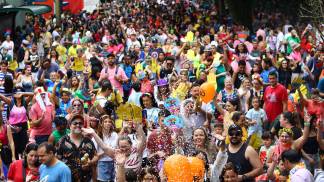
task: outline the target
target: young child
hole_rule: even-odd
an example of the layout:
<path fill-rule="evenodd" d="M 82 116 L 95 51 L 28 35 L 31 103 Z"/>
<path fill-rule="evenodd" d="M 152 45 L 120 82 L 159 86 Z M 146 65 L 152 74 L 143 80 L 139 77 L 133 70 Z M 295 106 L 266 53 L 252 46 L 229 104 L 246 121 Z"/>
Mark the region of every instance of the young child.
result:
<path fill-rule="evenodd" d="M 260 149 L 259 153 L 259 157 L 261 161 L 261 162 L 263 165 L 267 165 L 266 162 L 269 156 L 270 156 L 270 152 L 274 146 L 273 145 L 273 138 L 270 132 L 267 131 L 263 133 L 261 139 L 262 137 L 262 142 L 263 144 Z"/>
<path fill-rule="evenodd" d="M 248 121 L 248 137 L 250 137 L 250 142 L 249 142 L 252 147 L 257 150 L 259 149 L 262 143 L 261 139 L 262 133 L 262 128 L 263 124 L 267 119 L 265 111 L 261 108 L 260 107 L 260 101 L 258 97 L 253 97 L 252 100 L 252 104 L 253 108 L 252 108 L 247 112 L 246 117 Z"/>
<path fill-rule="evenodd" d="M 266 172 L 267 172 L 268 167 L 267 160 L 269 156 L 270 158 L 270 152 L 274 146 L 273 145 L 273 138 L 270 132 L 267 131 L 263 133 L 261 139 L 262 137 L 262 142 L 263 144 L 260 149 L 259 153 L 259 157 L 263 166 L 263 171 L 264 169 L 265 173 L 257 177 L 256 181 L 266 181 L 268 180 L 268 176 Z"/>
<path fill-rule="evenodd" d="M 62 137 L 70 133 L 70 131 L 67 127 L 67 119 L 66 121 L 65 117 L 55 117 L 54 121 L 56 129 L 52 133 L 49 137 L 48 142 L 54 145 L 55 146 Z"/>

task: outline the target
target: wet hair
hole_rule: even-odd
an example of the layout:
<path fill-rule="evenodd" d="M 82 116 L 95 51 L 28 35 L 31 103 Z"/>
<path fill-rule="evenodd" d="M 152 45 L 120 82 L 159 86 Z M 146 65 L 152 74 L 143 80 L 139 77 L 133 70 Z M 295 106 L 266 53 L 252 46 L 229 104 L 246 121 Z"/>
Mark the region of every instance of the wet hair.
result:
<path fill-rule="evenodd" d="M 61 126 L 65 125 L 66 127 L 67 123 L 67 119 L 65 117 L 61 116 L 56 116 L 58 117 L 55 117 L 53 122 L 55 123 L 55 126 Z"/>
<path fill-rule="evenodd" d="M 27 155 L 32 151 L 37 151 L 38 147 L 39 146 L 35 143 L 29 143 L 31 144 L 27 144 L 24 151 L 23 158 L 23 165 L 25 168 L 28 167 L 27 164 L 28 166 L 27 161 Z M 37 163 L 34 165 L 38 166 L 40 165 L 39 162 L 35 162 Z"/>
<path fill-rule="evenodd" d="M 231 162 L 228 162 L 223 168 L 220 178 L 220 181 L 223 182 L 224 182 L 224 176 L 227 171 L 232 171 L 237 174 L 238 174 L 238 170 L 235 165 Z"/>
<path fill-rule="evenodd" d="M 263 139 L 261 140 L 265 140 L 269 139 L 273 140 L 273 136 L 272 135 L 269 131 L 265 131 L 264 133 L 263 131 L 261 138 Z"/>
<path fill-rule="evenodd" d="M 285 151 L 281 154 L 281 157 L 282 161 L 288 160 L 290 163 L 294 163 L 295 164 L 299 162 L 300 162 L 301 158 L 301 154 L 297 151 L 292 149 Z"/>
<path fill-rule="evenodd" d="M 144 167 L 146 168 L 142 168 L 140 173 L 138 177 L 138 181 L 141 182 L 143 181 L 145 176 L 148 174 L 152 175 L 156 177 L 157 180 L 159 175 L 158 173 L 159 172 L 154 169 L 155 168 L 149 167 Z"/>
<path fill-rule="evenodd" d="M 124 136 L 120 136 L 118 139 L 117 145 L 118 144 L 119 146 L 119 142 L 124 140 L 127 141 L 131 146 L 132 144 L 132 142 L 130 137 L 128 136 L 122 135 Z"/>

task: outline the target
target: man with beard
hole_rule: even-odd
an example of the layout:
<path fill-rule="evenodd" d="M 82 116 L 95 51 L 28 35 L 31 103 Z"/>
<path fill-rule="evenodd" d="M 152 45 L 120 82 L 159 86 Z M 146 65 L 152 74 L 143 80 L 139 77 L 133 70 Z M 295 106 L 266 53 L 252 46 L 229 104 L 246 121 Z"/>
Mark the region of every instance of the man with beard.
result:
<path fill-rule="evenodd" d="M 95 157 L 96 151 L 95 147 L 92 141 L 88 138 L 83 136 L 81 132 L 81 128 L 84 123 L 84 119 L 82 115 L 73 115 L 70 121 L 70 134 L 66 135 L 62 137 L 58 144 L 57 153 L 57 157 L 64 162 L 71 169 L 72 175 L 72 181 L 89 181 L 94 178 L 92 171 L 92 167 L 94 167 L 96 163 Z"/>
<path fill-rule="evenodd" d="M 267 115 L 268 120 L 269 122 L 267 126 L 266 125 L 266 129 L 269 129 L 271 124 L 272 124 L 276 117 L 282 113 L 282 112 L 287 111 L 287 106 L 288 96 L 286 88 L 282 85 L 278 83 L 277 76 L 276 72 L 273 71 L 269 73 L 269 81 L 270 85 L 265 89 L 264 96 L 264 107 L 263 107 Z"/>
<path fill-rule="evenodd" d="M 239 181 L 247 182 L 254 181 L 254 178 L 262 173 L 262 165 L 257 152 L 250 146 L 246 143 L 242 142 L 242 129 L 239 125 L 234 124 L 229 127 L 228 132 L 230 143 L 227 148 L 228 157 L 228 161 L 226 162 L 231 162 L 236 165 L 236 169 L 238 170 L 238 175 Z"/>
<path fill-rule="evenodd" d="M 46 142 L 45 142 L 38 146 L 37 152 L 39 159 L 42 164 L 39 169 L 40 177 L 40 181 L 53 182 L 58 181 L 67 182 L 71 182 L 71 172 L 68 166 L 61 161 L 56 158 L 55 153 L 55 147 L 52 145 Z"/>
<path fill-rule="evenodd" d="M 128 81 L 129 78 L 126 75 L 125 71 L 117 65 L 116 64 L 115 54 L 109 54 L 108 57 L 108 65 L 105 65 L 107 66 L 103 68 L 100 74 L 99 82 L 100 82 L 105 79 L 108 79 L 112 85 L 114 87 L 112 88 L 118 89 L 119 93 L 123 96 L 123 88 L 122 84 Z"/>

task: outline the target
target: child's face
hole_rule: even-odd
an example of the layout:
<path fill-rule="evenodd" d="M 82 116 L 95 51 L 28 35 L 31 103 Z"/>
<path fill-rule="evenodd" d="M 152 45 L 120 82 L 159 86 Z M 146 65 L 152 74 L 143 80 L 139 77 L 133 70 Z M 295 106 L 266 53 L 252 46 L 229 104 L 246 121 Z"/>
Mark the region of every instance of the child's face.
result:
<path fill-rule="evenodd" d="M 50 77 L 51 81 L 55 82 L 57 77 L 55 72 L 54 72 L 50 74 Z"/>
<path fill-rule="evenodd" d="M 217 134 L 222 135 L 223 132 L 223 128 L 221 127 L 215 127 L 215 134 Z"/>
<path fill-rule="evenodd" d="M 259 108 L 259 101 L 257 99 L 253 99 L 252 104 L 253 108 Z"/>
<path fill-rule="evenodd" d="M 270 139 L 265 139 L 264 138 L 263 143 L 265 147 L 270 147 L 271 143 L 272 145 L 272 140 Z"/>

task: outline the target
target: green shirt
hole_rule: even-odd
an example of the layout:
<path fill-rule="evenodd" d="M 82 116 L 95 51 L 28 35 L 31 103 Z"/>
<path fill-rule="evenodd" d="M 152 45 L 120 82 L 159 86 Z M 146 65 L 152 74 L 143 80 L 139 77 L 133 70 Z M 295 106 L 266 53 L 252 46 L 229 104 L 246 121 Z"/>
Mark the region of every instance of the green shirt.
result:
<path fill-rule="evenodd" d="M 59 140 L 64 136 L 70 133 L 70 130 L 69 129 L 65 129 L 63 133 L 59 132 L 58 130 L 54 130 L 52 133 L 54 137 L 54 146 L 57 142 L 58 143 Z"/>

